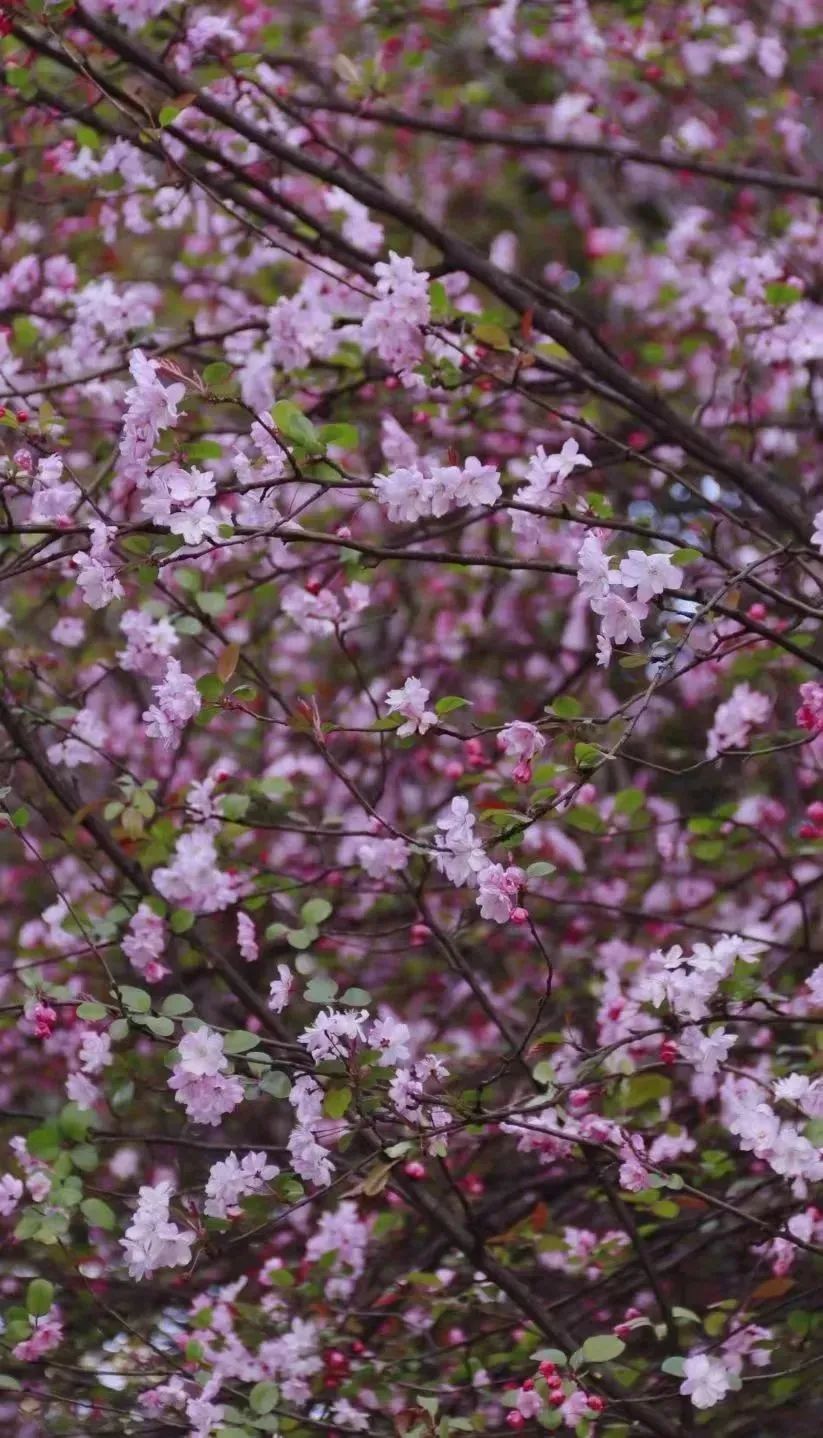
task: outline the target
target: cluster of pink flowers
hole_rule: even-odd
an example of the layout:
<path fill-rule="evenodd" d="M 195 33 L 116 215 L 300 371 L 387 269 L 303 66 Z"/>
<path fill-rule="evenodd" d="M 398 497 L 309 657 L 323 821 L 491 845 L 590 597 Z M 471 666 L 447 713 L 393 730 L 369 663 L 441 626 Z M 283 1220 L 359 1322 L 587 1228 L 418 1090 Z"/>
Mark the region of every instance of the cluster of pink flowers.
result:
<path fill-rule="evenodd" d="M 493 506 L 501 496 L 500 472 L 493 466 L 484 463 L 471 456 L 460 466 L 455 464 L 443 465 L 431 460 L 420 460 L 416 465 L 400 467 L 375 478 L 374 486 L 379 502 L 386 509 L 389 520 L 396 523 L 412 523 L 424 517 L 442 517 L 454 509 L 470 505 Z"/>
<path fill-rule="evenodd" d="M 150 1276 L 159 1268 L 184 1266 L 190 1262 L 195 1233 L 191 1230 L 182 1228 L 170 1219 L 170 1204 L 173 1193 L 172 1184 L 166 1179 L 153 1186 L 147 1185 L 139 1189 L 137 1207 L 122 1242 L 129 1273 L 132 1278 L 143 1279 Z"/>
<path fill-rule="evenodd" d="M 611 657 L 613 644 L 640 643 L 644 637 L 641 626 L 648 614 L 650 601 L 668 590 L 678 590 L 682 584 L 683 572 L 665 553 L 650 553 L 634 548 L 614 567 L 604 551 L 600 537 L 595 533 L 589 533 L 580 547 L 577 572 L 580 591 L 588 601 L 592 610 L 600 619 L 600 630 L 597 642 L 598 664 L 607 665 Z"/>
<path fill-rule="evenodd" d="M 148 737 L 160 739 L 168 749 L 178 740 L 185 726 L 200 710 L 201 699 L 193 679 L 184 672 L 178 660 L 172 657 L 167 660 L 165 675 L 154 687 L 155 703 L 142 715 Z"/>
<path fill-rule="evenodd" d="M 184 1106 L 188 1118 L 194 1122 L 215 1125 L 220 1123 L 225 1115 L 232 1112 L 244 1099 L 243 1086 L 237 1078 L 227 1073 L 228 1063 L 223 1051 L 223 1042 L 220 1035 L 203 1026 L 185 1034 L 178 1046 L 179 1057 L 172 1071 L 169 1086 L 175 1094 L 176 1101 Z"/>

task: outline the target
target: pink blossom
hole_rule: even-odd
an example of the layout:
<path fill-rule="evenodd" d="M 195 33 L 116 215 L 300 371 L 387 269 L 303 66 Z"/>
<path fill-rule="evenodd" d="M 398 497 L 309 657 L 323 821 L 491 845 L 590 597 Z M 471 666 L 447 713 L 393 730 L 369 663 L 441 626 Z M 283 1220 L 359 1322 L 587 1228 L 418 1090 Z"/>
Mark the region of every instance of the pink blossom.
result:
<path fill-rule="evenodd" d="M 706 755 L 710 758 L 715 758 L 726 749 L 745 749 L 749 741 L 751 731 L 755 726 L 767 722 L 772 704 L 766 696 L 755 691 L 745 682 L 736 686 L 729 699 L 718 707 L 707 740 Z"/>
<path fill-rule="evenodd" d="M 680 1386 L 680 1393 L 690 1397 L 693 1406 L 700 1409 L 712 1407 L 723 1400 L 730 1389 L 729 1370 L 721 1359 L 698 1352 L 687 1356 L 683 1365 L 684 1379 Z"/>
<path fill-rule="evenodd" d="M 246 962 L 255 962 L 259 957 L 259 947 L 254 924 L 250 916 L 242 911 L 239 911 L 237 917 L 237 934 L 238 948 L 241 955 Z"/>
<path fill-rule="evenodd" d="M 269 991 L 268 1004 L 272 1011 L 279 1014 L 288 1006 L 295 988 L 295 976 L 286 964 L 280 963 L 278 967 L 278 978 L 272 981 Z"/>
<path fill-rule="evenodd" d="M 149 737 L 161 739 L 167 747 L 171 747 L 177 740 L 188 721 L 198 713 L 202 703 L 200 695 L 192 678 L 184 672 L 178 660 L 172 657 L 167 662 L 165 676 L 154 688 L 155 703 L 142 715 Z"/>
<path fill-rule="evenodd" d="M 479 873 L 477 902 L 482 918 L 501 924 L 507 922 L 512 916 L 513 911 L 517 906 L 517 897 L 520 889 L 525 881 L 525 875 L 522 870 L 513 865 L 506 868 L 499 864 L 490 863 Z"/>
<path fill-rule="evenodd" d="M 399 713 L 404 719 L 404 723 L 397 729 L 398 737 L 406 737 L 417 733 L 424 735 L 437 721 L 437 714 L 425 708 L 430 699 L 430 692 L 415 675 L 406 680 L 401 688 L 389 690 L 384 701 L 389 714 Z"/>

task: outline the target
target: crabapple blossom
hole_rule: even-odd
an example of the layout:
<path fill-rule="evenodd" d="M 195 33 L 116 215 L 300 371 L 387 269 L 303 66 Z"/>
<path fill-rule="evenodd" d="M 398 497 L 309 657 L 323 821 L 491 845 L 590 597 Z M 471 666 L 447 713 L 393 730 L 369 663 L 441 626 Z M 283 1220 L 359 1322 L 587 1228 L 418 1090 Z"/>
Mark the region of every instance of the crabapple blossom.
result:
<path fill-rule="evenodd" d="M 194 682 L 183 670 L 178 659 L 170 657 L 167 662 L 165 675 L 154 688 L 155 703 L 142 715 L 148 736 L 161 739 L 168 748 L 172 746 L 189 720 L 200 711 L 201 699 Z"/>
<path fill-rule="evenodd" d="M 400 714 L 404 721 L 397 730 L 399 737 L 407 737 L 417 733 L 424 735 L 437 721 L 437 714 L 425 708 L 431 697 L 430 692 L 416 676 L 410 676 L 399 689 L 389 690 L 384 702 L 389 714 Z"/>
<path fill-rule="evenodd" d="M 708 1354 L 697 1352 L 687 1356 L 683 1365 L 684 1380 L 680 1386 L 680 1392 L 689 1397 L 694 1407 L 700 1409 L 710 1408 L 723 1401 L 731 1387 L 729 1370 L 722 1360 Z"/>

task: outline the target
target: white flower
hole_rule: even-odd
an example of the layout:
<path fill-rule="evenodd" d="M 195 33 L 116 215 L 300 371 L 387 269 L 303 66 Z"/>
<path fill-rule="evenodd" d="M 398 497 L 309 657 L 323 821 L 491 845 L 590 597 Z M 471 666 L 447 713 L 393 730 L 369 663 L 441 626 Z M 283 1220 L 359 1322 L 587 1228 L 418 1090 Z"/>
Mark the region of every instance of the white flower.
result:
<path fill-rule="evenodd" d="M 221 1035 L 204 1026 L 183 1035 L 178 1047 L 180 1057 L 179 1066 L 182 1071 L 193 1077 L 213 1076 L 223 1071 L 227 1066 L 223 1051 L 223 1040 Z"/>
<path fill-rule="evenodd" d="M 713 1407 L 723 1399 L 731 1388 L 730 1375 L 722 1361 L 702 1353 L 688 1355 L 683 1364 L 684 1380 L 680 1387 L 680 1393 L 690 1398 L 694 1407 L 702 1409 Z"/>
<path fill-rule="evenodd" d="M 651 598 L 667 589 L 674 590 L 681 586 L 683 575 L 682 570 L 673 564 L 667 554 L 661 553 L 648 554 L 638 549 L 633 549 L 620 563 L 620 576 L 622 584 L 629 589 L 636 589 L 637 600 L 646 604 Z"/>
<path fill-rule="evenodd" d="M 598 538 L 593 534 L 589 534 L 583 541 L 578 554 L 577 578 L 582 594 L 593 603 L 597 600 L 603 600 L 608 596 L 611 584 L 617 579 L 617 571 L 610 570 L 609 561 Z"/>
<path fill-rule="evenodd" d="M 430 692 L 415 675 L 405 681 L 401 688 L 391 690 L 386 694 L 385 703 L 389 714 L 398 713 L 404 717 L 405 722 L 397 729 L 398 737 L 407 737 L 417 733 L 424 735 L 437 721 L 437 715 L 425 707 L 431 697 Z"/>

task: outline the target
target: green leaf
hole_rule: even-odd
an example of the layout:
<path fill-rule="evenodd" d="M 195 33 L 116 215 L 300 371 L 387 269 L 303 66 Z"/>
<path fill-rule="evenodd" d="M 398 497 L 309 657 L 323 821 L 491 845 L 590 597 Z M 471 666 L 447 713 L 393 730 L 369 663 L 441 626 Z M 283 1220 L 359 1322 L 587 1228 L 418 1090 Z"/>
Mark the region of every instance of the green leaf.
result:
<path fill-rule="evenodd" d="M 304 950 L 308 949 L 317 937 L 318 930 L 313 926 L 309 926 L 298 929 L 289 929 L 286 936 L 288 944 L 293 948 L 299 950 Z"/>
<path fill-rule="evenodd" d="M 70 1156 L 72 1165 L 84 1172 L 91 1172 L 98 1167 L 99 1155 L 97 1150 L 92 1144 L 81 1144 L 72 1149 Z"/>
<path fill-rule="evenodd" d="M 116 1227 L 116 1216 L 114 1211 L 107 1202 L 95 1197 L 88 1197 L 80 1205 L 81 1211 L 90 1226 L 104 1229 L 110 1231 Z"/>
<path fill-rule="evenodd" d="M 322 452 L 324 445 L 316 428 L 294 403 L 285 400 L 276 402 L 272 409 L 271 413 L 277 427 L 286 438 L 312 452 Z"/>
<path fill-rule="evenodd" d="M 182 934 L 191 929 L 195 921 L 195 914 L 191 911 L 187 909 L 174 910 L 170 918 L 170 926 L 174 934 Z"/>
<path fill-rule="evenodd" d="M 340 1003 L 348 1006 L 359 1007 L 367 1006 L 371 1001 L 371 994 L 367 991 L 358 987 L 351 987 L 345 991 L 339 1001 Z"/>
<path fill-rule="evenodd" d="M 446 289 L 442 282 L 437 280 L 430 283 L 429 288 L 429 296 L 432 319 L 441 320 L 447 318 L 451 311 L 451 306 Z"/>
<path fill-rule="evenodd" d="M 180 1017 L 190 1012 L 193 1007 L 192 1001 L 185 994 L 172 994 L 165 998 L 161 1006 L 161 1010 L 162 1014 L 172 1017 Z"/>
<path fill-rule="evenodd" d="M 239 1055 L 247 1052 L 259 1045 L 259 1039 L 258 1035 L 239 1029 L 230 1032 L 224 1036 L 223 1043 L 224 1052 L 233 1055 Z"/>
<path fill-rule="evenodd" d="M 641 789 L 634 787 L 622 790 L 616 795 L 614 805 L 615 812 L 624 815 L 632 815 L 642 808 L 645 802 L 645 794 Z"/>
<path fill-rule="evenodd" d="M 203 439 L 193 442 L 185 446 L 185 453 L 187 458 L 194 461 L 216 459 L 223 458 L 223 445 L 216 441 Z"/>
<path fill-rule="evenodd" d="M 250 805 L 250 795 L 236 793 L 223 796 L 221 803 L 221 812 L 223 817 L 229 821 L 237 821 L 243 819 Z"/>
<path fill-rule="evenodd" d="M 317 926 L 330 916 L 332 912 L 332 904 L 324 898 L 315 898 L 306 902 L 302 907 L 300 912 L 303 923 L 310 926 Z"/>
<path fill-rule="evenodd" d="M 54 1286 L 47 1280 L 40 1278 L 35 1278 L 28 1285 L 26 1295 L 26 1305 L 28 1313 L 34 1317 L 43 1317 L 50 1311 L 54 1296 Z"/>
<path fill-rule="evenodd" d="M 337 983 L 330 979 L 317 977 L 311 980 L 305 989 L 304 997 L 308 1003 L 321 1005 L 333 1002 L 337 993 L 338 987 Z"/>
<path fill-rule="evenodd" d="M 794 304 L 802 298 L 802 291 L 793 285 L 780 282 L 772 282 L 765 285 L 765 294 L 768 301 L 781 307 Z"/>
<path fill-rule="evenodd" d="M 228 362 L 218 361 L 209 364 L 204 369 L 202 375 L 203 380 L 208 386 L 212 387 L 224 384 L 232 378 L 233 368 Z"/>
<path fill-rule="evenodd" d="M 209 591 L 204 593 L 199 593 L 196 597 L 197 606 L 205 613 L 212 617 L 219 617 L 227 608 L 228 600 L 224 591 Z"/>
<path fill-rule="evenodd" d="M 599 747 L 593 744 L 580 742 L 574 745 L 574 754 L 575 762 L 579 768 L 584 769 L 594 768 L 598 765 L 602 756 Z"/>
<path fill-rule="evenodd" d="M 91 1001 L 81 1003 L 77 1008 L 76 1012 L 78 1017 L 84 1020 L 93 1021 L 104 1019 L 108 1012 L 105 1006 L 98 1002 Z"/>
<path fill-rule="evenodd" d="M 352 1097 L 352 1090 L 348 1087 L 330 1089 L 326 1094 L 323 1103 L 323 1110 L 327 1117 L 334 1119 L 341 1119 L 346 1112 Z"/>
<path fill-rule="evenodd" d="M 276 1099 L 286 1099 L 291 1091 L 292 1084 L 287 1074 L 279 1070 L 274 1070 L 264 1076 L 260 1082 L 260 1089 Z"/>
<path fill-rule="evenodd" d="M 567 1356 L 563 1351 L 553 1348 L 541 1348 L 531 1355 L 533 1361 L 538 1362 L 546 1361 L 554 1363 L 558 1367 L 565 1367 L 567 1364 Z"/>
<path fill-rule="evenodd" d="M 672 1376 L 681 1377 L 684 1375 L 684 1358 L 678 1355 L 666 1358 L 661 1365 L 661 1371 Z"/>
<path fill-rule="evenodd" d="M 471 707 L 472 702 L 462 697 L 454 695 L 448 695 L 438 700 L 435 705 L 435 711 L 437 715 L 442 717 L 454 711 L 463 707 Z"/>
<path fill-rule="evenodd" d="M 119 988 L 119 995 L 121 1002 L 126 1009 L 134 1013 L 143 1014 L 149 1012 L 151 1008 L 151 996 L 144 990 L 122 984 Z"/>
<path fill-rule="evenodd" d="M 536 861 L 527 867 L 526 871 L 528 878 L 538 878 L 548 876 L 556 872 L 556 866 L 547 861 Z"/>
<path fill-rule="evenodd" d="M 700 561 L 703 557 L 699 551 L 691 547 L 683 547 L 674 551 L 669 557 L 673 563 L 681 566 Z"/>
<path fill-rule="evenodd" d="M 260 1381 L 253 1387 L 249 1396 L 250 1407 L 254 1413 L 263 1415 L 272 1411 L 278 1401 L 279 1395 L 279 1388 L 271 1381 Z"/>
<path fill-rule="evenodd" d="M 157 1016 L 149 1015 L 142 1020 L 143 1026 L 156 1037 L 170 1037 L 174 1032 L 174 1024 L 171 1018 L 164 1016 Z"/>
<path fill-rule="evenodd" d="M 498 324 L 485 322 L 474 325 L 474 336 L 480 343 L 489 348 L 506 351 L 511 349 L 511 344 L 509 336 L 503 327 Z"/>
<path fill-rule="evenodd" d="M 569 810 L 564 816 L 567 823 L 573 827 L 586 832 L 597 833 L 602 833 L 605 827 L 600 815 L 592 805 L 580 804 Z"/>
<path fill-rule="evenodd" d="M 608 1334 L 594 1336 L 587 1339 L 582 1346 L 583 1359 L 589 1363 L 598 1363 L 607 1362 L 620 1356 L 625 1349 L 625 1343 L 614 1335 Z"/>
<path fill-rule="evenodd" d="M 634 1109 L 649 1103 L 658 1102 L 668 1097 L 672 1088 L 671 1080 L 659 1073 L 640 1073 L 625 1081 L 621 1087 L 621 1103 L 625 1108 Z"/>
<path fill-rule="evenodd" d="M 578 718 L 582 712 L 582 707 L 579 701 L 575 697 L 568 695 L 557 697 L 549 707 L 549 711 L 561 718 L 568 719 Z"/>
<path fill-rule="evenodd" d="M 359 443 L 359 433 L 356 426 L 348 423 L 332 423 L 319 427 L 319 438 L 324 446 L 335 445 L 347 449 L 355 449 Z"/>
<path fill-rule="evenodd" d="M 67 1103 L 62 1110 L 58 1118 L 59 1130 L 63 1136 L 73 1142 L 83 1142 L 94 1121 L 94 1115 L 89 1110 L 81 1109 L 76 1103 Z"/>

